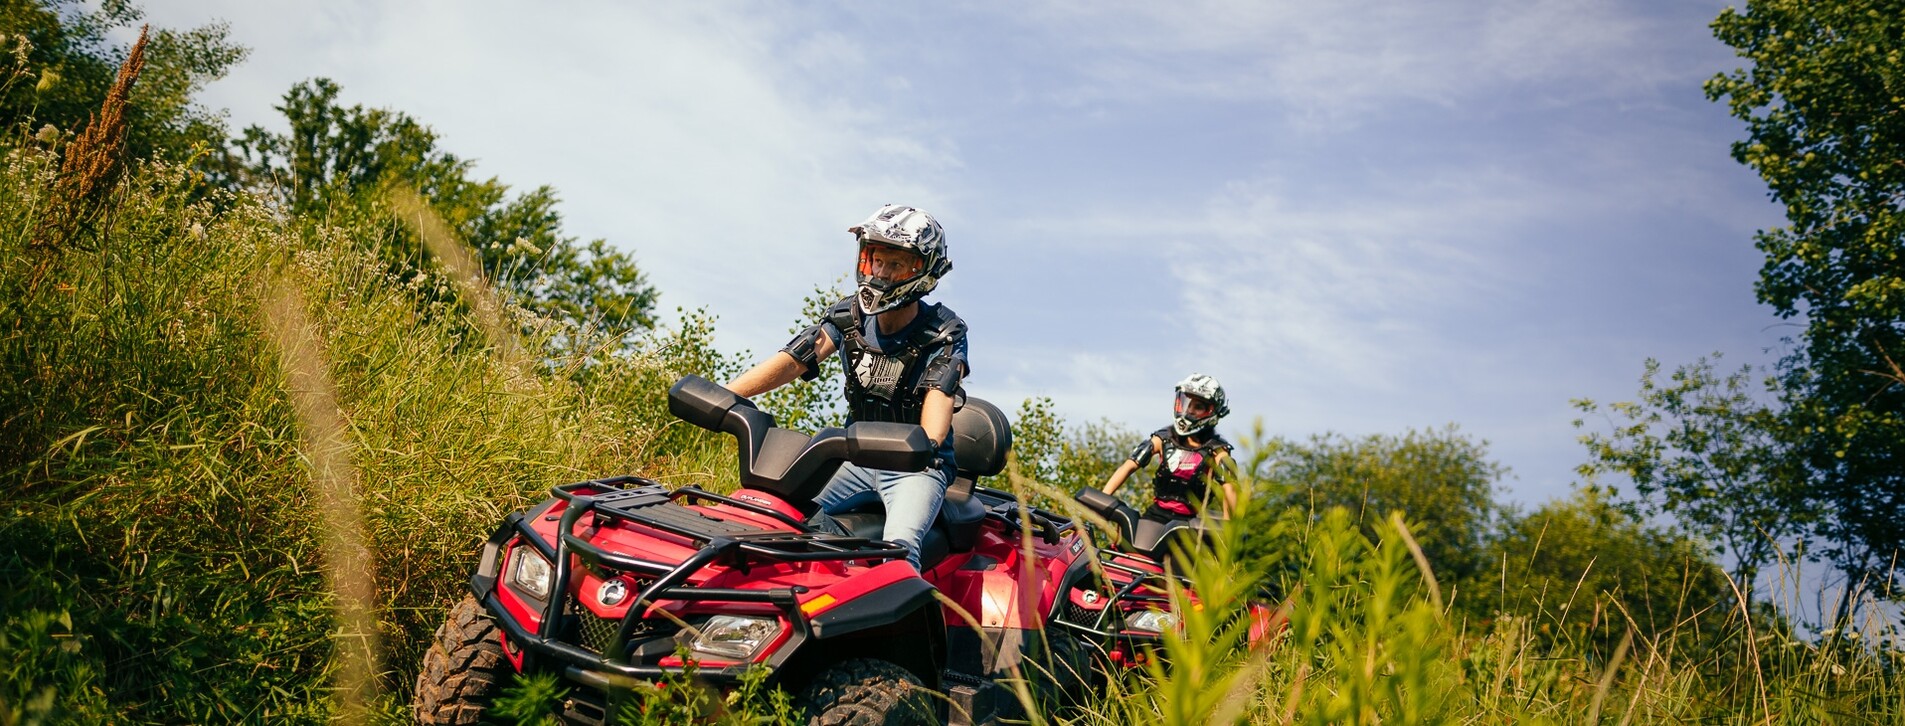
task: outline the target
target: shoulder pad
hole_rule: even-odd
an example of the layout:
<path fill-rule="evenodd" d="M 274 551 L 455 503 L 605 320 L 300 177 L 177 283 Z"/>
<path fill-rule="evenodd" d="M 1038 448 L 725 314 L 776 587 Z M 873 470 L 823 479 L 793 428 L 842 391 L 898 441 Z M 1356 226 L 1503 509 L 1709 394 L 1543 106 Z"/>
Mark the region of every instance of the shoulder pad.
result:
<path fill-rule="evenodd" d="M 922 326 L 921 339 L 928 342 L 955 340 L 965 335 L 967 327 L 962 318 L 945 306 L 932 303 L 924 313 L 930 317 L 927 325 Z"/>
<path fill-rule="evenodd" d="M 855 296 L 848 295 L 827 308 L 822 315 L 823 320 L 834 323 L 836 327 L 844 333 L 852 326 L 852 322 L 856 317 Z"/>

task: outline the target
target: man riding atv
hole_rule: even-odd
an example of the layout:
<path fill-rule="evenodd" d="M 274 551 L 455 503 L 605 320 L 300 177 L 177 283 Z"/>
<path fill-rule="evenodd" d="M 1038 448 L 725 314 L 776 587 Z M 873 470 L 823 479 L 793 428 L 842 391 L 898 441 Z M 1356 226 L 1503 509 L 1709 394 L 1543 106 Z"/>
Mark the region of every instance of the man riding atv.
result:
<path fill-rule="evenodd" d="M 935 462 L 924 471 L 908 472 L 869 469 L 849 463 L 843 466 L 815 500 L 825 514 L 838 514 L 879 501 L 886 511 L 883 539 L 904 543 L 909 549 L 908 561 L 919 570 L 921 543 L 940 508 L 946 490 L 957 470 L 950 432 L 952 415 L 962 397 L 961 380 L 968 375 L 966 325 L 950 308 L 921 301 L 951 269 L 943 227 L 926 212 L 908 206 L 888 204 L 848 231 L 858 240 L 857 290 L 828 308 L 819 321 L 796 335 L 783 349 L 726 385 L 734 393 L 751 399 L 800 377 L 811 381 L 819 375 L 819 361 L 838 352 L 843 365 L 849 421 L 918 424 L 924 428 L 935 449 Z"/>
<path fill-rule="evenodd" d="M 1076 698 L 1090 687 L 1091 638 L 1154 642 L 1170 621 L 1155 614 L 1133 625 L 1137 614 L 1171 606 L 1151 592 L 1103 592 L 1073 521 L 977 483 L 1004 470 L 1011 440 L 1010 423 L 996 405 L 963 395 L 965 327 L 948 309 L 919 301 L 950 268 L 938 222 L 916 209 L 888 205 L 852 230 L 860 242 L 859 289 L 775 355 L 725 387 L 690 375 L 668 391 L 669 412 L 687 423 L 734 437 L 739 489 L 725 494 L 625 475 L 553 486 L 549 500 L 505 518 L 485 542 L 466 598 L 452 606 L 421 666 L 414 705 L 419 722 L 463 725 L 485 721 L 503 685 L 518 674 L 556 675 L 565 693 L 558 708 L 565 723 L 609 724 L 638 706 L 631 693 L 693 667 L 699 682 L 726 691 L 757 671 L 816 724 L 994 724 L 1028 717 L 1012 683 L 1026 684 L 1040 698 Z M 809 433 L 785 429 L 745 397 L 815 373 L 820 359 L 837 351 L 846 365 L 850 424 Z M 1085 599 L 1091 612 L 1110 612 L 1086 629 L 1060 624 Z"/>

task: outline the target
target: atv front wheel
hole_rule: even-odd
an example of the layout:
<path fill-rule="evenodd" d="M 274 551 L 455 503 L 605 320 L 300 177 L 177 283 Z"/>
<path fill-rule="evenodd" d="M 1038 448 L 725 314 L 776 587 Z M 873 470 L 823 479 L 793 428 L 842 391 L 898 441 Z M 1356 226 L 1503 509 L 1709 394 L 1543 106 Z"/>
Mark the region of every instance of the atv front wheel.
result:
<path fill-rule="evenodd" d="M 1050 626 L 1045 629 L 1043 644 L 1034 662 L 1027 664 L 1032 671 L 1028 675 L 1034 691 L 1049 704 L 1069 706 L 1082 704 L 1093 690 L 1097 689 L 1101 673 L 1095 667 L 1092 649 L 1079 639 L 1077 635 L 1062 626 Z"/>
<path fill-rule="evenodd" d="M 414 710 L 417 722 L 427 725 L 464 726 L 479 723 L 507 681 L 512 669 L 505 660 L 497 628 L 473 596 L 466 596 L 451 609 L 448 617 L 436 632 L 436 640 L 425 655 L 415 691 Z"/>
<path fill-rule="evenodd" d="M 918 678 L 908 670 L 888 661 L 869 659 L 851 659 L 829 666 L 814 677 L 794 702 L 809 717 L 808 726 L 925 726 L 938 724 L 932 699 Z"/>

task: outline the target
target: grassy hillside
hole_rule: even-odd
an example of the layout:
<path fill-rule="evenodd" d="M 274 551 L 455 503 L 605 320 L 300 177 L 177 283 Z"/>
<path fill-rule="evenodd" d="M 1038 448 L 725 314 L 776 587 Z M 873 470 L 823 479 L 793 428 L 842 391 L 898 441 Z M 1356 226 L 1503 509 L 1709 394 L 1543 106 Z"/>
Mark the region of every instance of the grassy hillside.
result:
<path fill-rule="evenodd" d="M 532 503 L 552 483 L 634 472 L 671 482 L 732 487 L 732 455 L 723 442 L 667 419 L 664 387 L 682 372 L 716 373 L 724 364 L 699 321 L 613 355 L 548 322 L 487 308 L 449 274 L 398 279 L 376 256 L 389 221 L 287 218 L 252 198 L 206 194 L 185 168 L 156 162 L 133 170 L 95 232 L 49 244 L 38 231 L 55 157 L 29 145 L 7 155 L 0 176 L 0 510 L 0 723 L 321 723 L 343 714 L 400 722 L 419 654 L 441 613 L 463 588 L 476 544 L 505 511 Z M 1807 722 L 1905 722 L 1905 688 L 1895 651 L 1857 646 L 1823 650 L 1764 618 L 1745 619 L 1707 592 L 1667 613 L 1622 613 L 1607 595 L 1620 581 L 1595 579 L 1597 550 L 1567 553 L 1580 573 L 1534 581 L 1504 565 L 1492 597 L 1506 608 L 1484 619 L 1462 616 L 1404 524 L 1294 508 L 1245 516 L 1262 525 L 1199 562 L 1200 608 L 1191 608 L 1169 662 L 1115 682 L 1096 699 L 1057 717 L 1073 723 Z M 1292 627 L 1275 649 L 1239 650 L 1236 612 L 1261 578 L 1286 595 Z M 1584 532 L 1569 542 L 1594 542 L 1596 509 L 1560 509 L 1527 546 L 1547 550 L 1563 526 Z M 368 653 L 376 676 L 366 690 L 345 689 L 353 653 Z M 353 576 L 368 583 L 368 626 L 349 617 Z M 1064 494 L 1028 477 L 1003 481 L 1059 501 Z M 330 416 L 339 447 L 325 448 L 312 416 Z M 346 545 L 362 546 L 364 565 L 339 567 Z M 563 341 L 544 346 L 522 329 Z"/>
<path fill-rule="evenodd" d="M 260 300 L 290 287 L 322 342 L 318 363 L 334 382 L 373 566 L 386 712 L 395 714 L 429 630 L 468 577 L 475 545 L 504 512 L 531 502 L 551 484 L 609 474 L 642 473 L 666 479 L 712 469 L 721 444 L 662 421 L 661 394 L 677 372 L 713 360 L 693 336 L 660 337 L 643 355 L 608 358 L 586 351 L 528 362 L 500 357 L 441 278 L 399 282 L 371 255 L 387 225 L 336 226 L 281 217 L 249 197 L 201 196 L 184 168 L 156 163 L 132 173 L 100 231 L 53 247 L 35 241 L 55 157 L 29 148 L 10 153 L 0 174 L 0 429 L 0 471 L 6 474 L 0 533 L 1 662 L 0 723 L 56 712 L 78 721 L 273 722 L 325 720 L 336 632 L 320 549 L 327 528 Z"/>

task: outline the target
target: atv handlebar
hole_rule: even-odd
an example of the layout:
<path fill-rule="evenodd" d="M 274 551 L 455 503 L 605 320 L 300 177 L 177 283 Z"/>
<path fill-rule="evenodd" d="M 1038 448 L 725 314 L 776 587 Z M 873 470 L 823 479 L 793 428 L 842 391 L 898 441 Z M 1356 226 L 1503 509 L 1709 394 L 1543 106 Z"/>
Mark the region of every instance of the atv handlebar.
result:
<path fill-rule="evenodd" d="M 787 500 L 809 501 L 840 463 L 849 462 L 869 468 L 897 471 L 920 471 L 932 464 L 935 451 L 923 428 L 913 424 L 862 422 L 850 424 L 846 429 L 824 428 L 812 436 L 777 427 L 774 417 L 741 396 L 699 376 L 687 375 L 678 380 L 669 390 L 669 412 L 685 421 L 705 429 L 730 434 L 736 438 L 741 485 L 773 492 Z"/>

